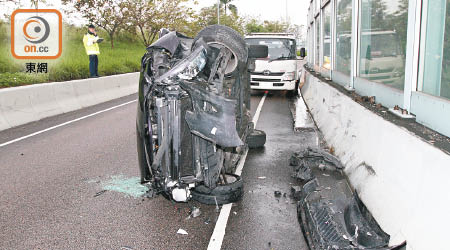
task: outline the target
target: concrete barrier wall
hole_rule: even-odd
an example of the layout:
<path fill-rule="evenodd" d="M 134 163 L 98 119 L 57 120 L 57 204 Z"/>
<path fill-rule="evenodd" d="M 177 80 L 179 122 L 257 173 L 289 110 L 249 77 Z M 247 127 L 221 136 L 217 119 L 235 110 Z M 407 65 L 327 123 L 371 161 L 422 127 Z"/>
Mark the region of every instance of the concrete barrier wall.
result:
<path fill-rule="evenodd" d="M 391 235 L 391 245 L 407 240 L 407 249 L 422 250 L 428 250 L 449 249 L 447 243 L 450 221 L 450 156 L 444 152 L 426 142 L 407 130 L 388 121 L 357 103 L 350 98 L 328 84 L 308 73 L 306 82 L 302 89 L 302 93 L 314 119 L 329 145 L 335 147 L 335 152 L 345 166 L 345 171 L 351 183 L 382 228 Z"/>
<path fill-rule="evenodd" d="M 60 82 L 48 83 L 17 87 L 12 88 L 0 89 L 0 131 L 44 118 L 76 110 L 132 94 L 137 92 L 138 88 L 139 73 L 130 73 L 124 74 L 97 78 Z"/>

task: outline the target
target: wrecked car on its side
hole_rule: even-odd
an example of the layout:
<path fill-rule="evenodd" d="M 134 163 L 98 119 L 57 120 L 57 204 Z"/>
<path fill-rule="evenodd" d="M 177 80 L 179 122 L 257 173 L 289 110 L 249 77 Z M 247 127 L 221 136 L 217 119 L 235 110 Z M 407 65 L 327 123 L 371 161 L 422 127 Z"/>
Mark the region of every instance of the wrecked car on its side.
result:
<path fill-rule="evenodd" d="M 178 202 L 183 202 L 192 199 L 208 204 L 224 204 L 239 200 L 242 195 L 242 179 L 234 173 L 239 160 L 248 147 L 263 147 L 266 138 L 264 132 L 255 130 L 250 118 L 250 79 L 249 72 L 254 66 L 254 58 L 267 57 L 267 46 L 248 47 L 241 35 L 229 27 L 214 24 L 205 28 L 193 39 L 174 31 L 161 30 L 160 39 L 147 48 L 147 53 L 143 55 L 139 87 L 139 98 L 136 125 L 137 129 L 137 149 L 142 183 L 150 183 L 154 191 Z"/>

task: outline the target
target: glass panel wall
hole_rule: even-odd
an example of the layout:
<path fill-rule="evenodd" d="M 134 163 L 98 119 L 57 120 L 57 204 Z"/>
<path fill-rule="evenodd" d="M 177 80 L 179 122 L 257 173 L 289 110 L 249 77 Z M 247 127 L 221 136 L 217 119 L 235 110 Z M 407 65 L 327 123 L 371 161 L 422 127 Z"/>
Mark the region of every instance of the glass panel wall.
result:
<path fill-rule="evenodd" d="M 309 41 L 307 55 L 308 61 L 310 65 L 313 65 L 314 61 L 314 31 L 313 27 L 314 27 L 311 23 L 309 30 L 310 33 L 308 37 Z"/>
<path fill-rule="evenodd" d="M 402 90 L 404 89 L 405 61 L 406 49 L 406 37 L 408 14 L 408 0 L 362 0 L 361 11 L 360 55 L 360 69 L 359 76 L 368 80 L 385 84 L 392 87 Z"/>
<path fill-rule="evenodd" d="M 349 86 L 352 73 L 356 76 L 352 85 L 358 93 L 365 95 L 376 96 L 376 101 L 387 107 L 398 105 L 415 115 L 418 123 L 427 124 L 437 131 L 446 135 L 450 135 L 448 128 L 450 109 L 450 0 L 334 0 L 334 2 L 325 0 L 315 0 L 310 2 L 308 38 L 308 62 L 314 69 L 325 75 L 330 75 L 333 80 L 342 85 Z M 413 23 L 408 24 L 408 2 L 412 3 L 422 11 L 421 15 L 411 19 Z M 406 70 L 412 77 L 405 78 L 406 46 L 408 46 L 408 58 L 411 62 Z M 421 37 L 414 35 L 407 45 L 407 33 L 413 33 Z M 358 30 L 353 30 L 352 22 L 358 20 Z M 358 16 L 353 16 L 355 8 L 358 8 Z M 358 66 L 357 72 L 351 72 L 354 66 Z M 352 36 L 357 35 L 357 40 L 352 41 Z M 330 70 L 330 61 L 334 66 Z M 405 89 L 405 79 L 408 84 Z M 417 45 L 421 47 L 416 51 Z M 354 61 L 357 65 L 351 65 Z M 414 84 L 418 85 L 410 88 Z"/>
<path fill-rule="evenodd" d="M 320 26 L 321 28 L 320 21 L 320 14 L 315 20 L 314 25 L 315 23 L 315 37 L 316 35 L 315 44 L 315 53 L 314 51 L 315 57 L 315 62 L 314 60 L 315 65 L 320 66 L 320 46 L 321 42 L 320 33 Z"/>
<path fill-rule="evenodd" d="M 324 7 L 322 14 L 323 12 L 323 41 L 322 39 L 323 45 L 323 50 L 322 67 L 326 69 L 331 69 L 331 4 L 329 4 Z"/>
<path fill-rule="evenodd" d="M 421 91 L 432 95 L 444 97 L 450 99 L 450 10 L 450 0 L 429 0 L 428 3 L 427 23 L 425 31 L 425 47 L 423 73 L 423 83 Z"/>
<path fill-rule="evenodd" d="M 335 69 L 338 71 L 347 75 L 350 75 L 351 67 L 351 46 L 352 24 L 352 0 L 337 0 L 336 13 L 336 48 Z"/>

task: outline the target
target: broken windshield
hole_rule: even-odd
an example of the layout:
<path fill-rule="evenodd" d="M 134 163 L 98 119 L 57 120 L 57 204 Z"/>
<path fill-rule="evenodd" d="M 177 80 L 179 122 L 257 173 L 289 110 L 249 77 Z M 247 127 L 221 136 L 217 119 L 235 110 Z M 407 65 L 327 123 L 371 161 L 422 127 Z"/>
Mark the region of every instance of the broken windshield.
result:
<path fill-rule="evenodd" d="M 295 40 L 291 39 L 283 38 L 250 38 L 245 40 L 248 45 L 264 45 L 268 46 L 268 51 L 270 61 L 279 60 L 287 60 L 296 59 L 296 47 Z"/>

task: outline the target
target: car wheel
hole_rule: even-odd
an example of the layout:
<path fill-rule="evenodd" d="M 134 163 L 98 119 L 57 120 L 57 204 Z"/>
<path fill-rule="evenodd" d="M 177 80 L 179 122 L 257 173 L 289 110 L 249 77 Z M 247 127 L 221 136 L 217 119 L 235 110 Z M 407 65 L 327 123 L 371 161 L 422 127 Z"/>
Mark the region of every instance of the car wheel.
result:
<path fill-rule="evenodd" d="M 241 35 L 233 29 L 226 26 L 218 25 L 211 25 L 200 31 L 194 39 L 192 49 L 195 49 L 196 45 L 199 40 L 203 40 L 207 44 L 212 47 L 222 48 L 223 47 L 227 48 L 232 54 L 230 61 L 225 70 L 225 78 L 224 80 L 222 94 L 228 98 L 237 99 L 241 98 L 239 94 L 248 94 L 248 90 L 243 85 L 239 78 L 243 78 L 242 73 L 247 67 L 248 52 L 246 44 Z M 204 139 L 200 138 L 200 153 L 201 161 L 207 165 L 207 170 L 205 174 L 205 179 L 203 184 L 206 188 L 214 190 L 219 187 L 215 183 L 217 183 L 223 166 L 223 164 L 219 164 L 223 159 L 218 150 L 216 150 L 214 144 Z M 243 117 L 237 117 L 237 129 L 240 134 L 242 125 L 245 121 Z M 211 194 L 202 194 L 203 199 L 209 199 L 212 197 L 205 197 Z M 224 200 L 224 197 L 216 197 L 216 199 Z M 237 105 L 241 105 L 238 100 Z M 240 84 L 240 86 L 236 86 L 236 84 Z M 236 110 L 240 110 L 238 106 Z"/>
<path fill-rule="evenodd" d="M 264 131 L 258 130 L 253 130 L 247 137 L 247 143 L 249 148 L 257 148 L 264 147 L 266 140 L 266 135 Z"/>
<path fill-rule="evenodd" d="M 204 204 L 213 205 L 221 205 L 229 203 L 237 202 L 242 198 L 243 192 L 243 182 L 240 176 L 232 174 L 225 174 L 227 180 L 227 184 L 219 184 L 213 189 L 207 187 L 203 185 L 198 186 L 191 191 L 192 199 Z"/>
<path fill-rule="evenodd" d="M 230 75 L 241 67 L 246 66 L 248 57 L 248 50 L 245 42 L 241 35 L 236 31 L 226 26 L 220 25 L 212 25 L 207 27 L 200 31 L 194 39 L 193 44 L 193 50 L 197 41 L 202 38 L 208 45 L 213 46 L 223 46 L 229 49 L 232 53 L 232 57 L 230 62 L 225 72 L 226 75 Z"/>

